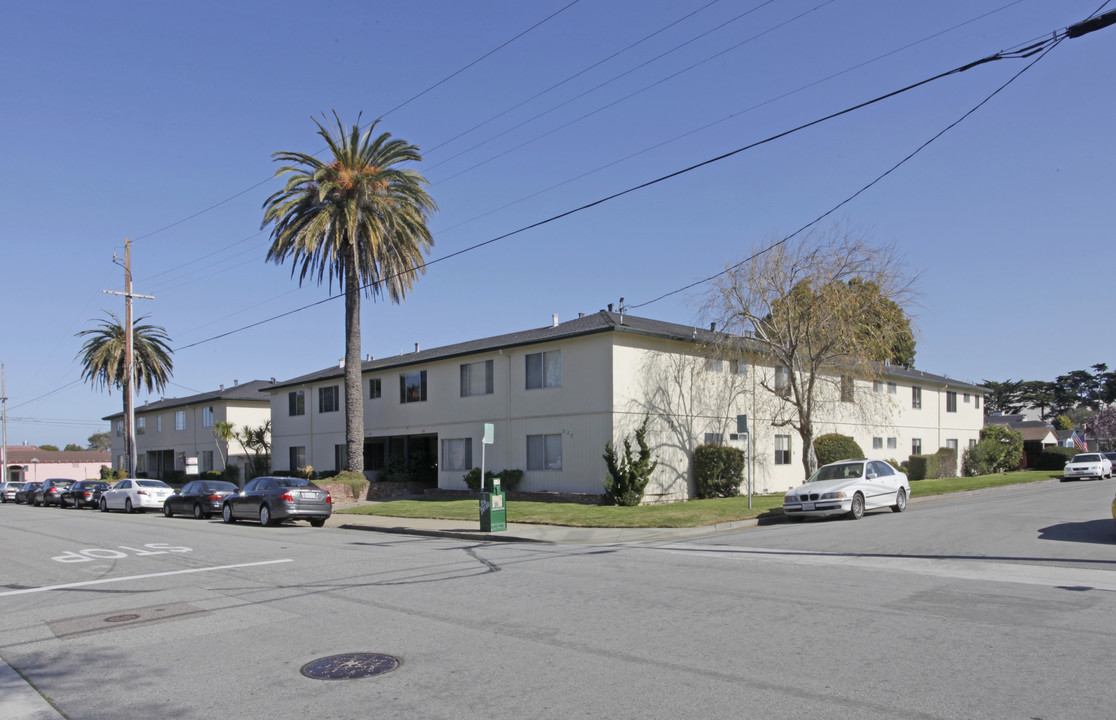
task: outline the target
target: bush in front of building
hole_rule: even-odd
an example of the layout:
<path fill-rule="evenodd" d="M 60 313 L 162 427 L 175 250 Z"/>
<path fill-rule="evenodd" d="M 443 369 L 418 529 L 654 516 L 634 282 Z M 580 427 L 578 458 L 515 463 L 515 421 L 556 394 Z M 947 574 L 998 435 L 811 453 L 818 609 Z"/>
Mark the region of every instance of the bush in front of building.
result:
<path fill-rule="evenodd" d="M 1042 470 L 1063 471 L 1066 464 L 1077 454 L 1082 451 L 1075 448 L 1070 448 L 1054 446 L 1044 448 L 1038 459 L 1038 469 Z"/>
<path fill-rule="evenodd" d="M 645 440 L 650 416 L 645 416 L 640 428 L 634 433 L 639 450 L 638 458 L 633 457 L 631 442 L 627 437 L 623 440 L 624 450 L 622 457 L 618 455 L 611 441 L 607 442 L 603 456 L 609 475 L 603 481 L 604 491 L 604 504 L 624 506 L 638 506 L 643 498 L 643 494 L 653 472 L 657 466 L 658 460 L 652 461 L 650 447 Z"/>
<path fill-rule="evenodd" d="M 939 479 L 958 477 L 958 459 L 956 450 L 948 448 L 939 448 L 937 455 L 939 459 L 938 473 L 936 477 Z"/>
<path fill-rule="evenodd" d="M 485 471 L 485 487 L 491 489 L 495 478 L 500 478 L 502 489 L 506 492 L 510 491 L 516 487 L 524 474 L 522 470 L 514 469 L 505 469 L 496 474 L 491 471 Z M 480 468 L 475 467 L 463 476 L 464 482 L 472 492 L 480 492 Z"/>
<path fill-rule="evenodd" d="M 701 445 L 694 450 L 695 490 L 698 498 L 734 497 L 740 495 L 740 486 L 744 479 L 745 453 L 738 448 L 715 445 Z"/>
<path fill-rule="evenodd" d="M 831 463 L 849 459 L 856 459 L 865 457 L 864 452 L 852 437 L 842 435 L 838 433 L 830 433 L 816 437 L 813 443 L 818 465 L 823 466 Z"/>
<path fill-rule="evenodd" d="M 911 455 L 908 462 L 908 468 L 907 472 L 909 480 L 913 481 L 931 478 L 937 478 L 940 464 L 940 457 L 936 454 L 932 455 Z"/>

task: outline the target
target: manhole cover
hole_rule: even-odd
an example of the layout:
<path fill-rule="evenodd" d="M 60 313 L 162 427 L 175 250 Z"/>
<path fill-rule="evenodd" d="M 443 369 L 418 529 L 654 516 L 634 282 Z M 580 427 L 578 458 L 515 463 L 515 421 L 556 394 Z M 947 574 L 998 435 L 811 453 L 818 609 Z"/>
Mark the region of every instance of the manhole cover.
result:
<path fill-rule="evenodd" d="M 105 618 L 105 622 L 125 622 L 135 620 L 141 616 L 137 614 L 121 614 Z"/>
<path fill-rule="evenodd" d="M 396 669 L 400 663 L 399 659 L 389 655 L 377 653 L 349 653 L 325 657 L 308 663 L 301 668 L 301 674 L 309 678 L 330 680 L 337 679 L 355 679 L 379 675 Z"/>

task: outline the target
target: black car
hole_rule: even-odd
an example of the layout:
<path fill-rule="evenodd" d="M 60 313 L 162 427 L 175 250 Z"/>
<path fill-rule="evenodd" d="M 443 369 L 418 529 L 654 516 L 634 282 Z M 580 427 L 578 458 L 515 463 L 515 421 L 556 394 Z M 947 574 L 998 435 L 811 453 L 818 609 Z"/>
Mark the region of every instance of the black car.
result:
<path fill-rule="evenodd" d="M 84 480 L 73 483 L 67 491 L 63 493 L 59 500 L 61 507 L 72 506 L 76 508 L 97 507 L 102 491 L 109 489 L 109 483 L 102 480 Z"/>
<path fill-rule="evenodd" d="M 42 484 L 42 481 L 32 481 L 24 484 L 17 492 L 14 499 L 17 504 L 22 503 L 31 504 L 35 493 Z"/>
<path fill-rule="evenodd" d="M 199 480 L 188 483 L 164 501 L 163 512 L 166 517 L 171 517 L 175 514 L 192 514 L 195 519 L 209 518 L 212 514 L 221 512 L 223 502 L 225 498 L 238 492 L 239 488 L 233 483 L 221 481 Z"/>
<path fill-rule="evenodd" d="M 63 506 L 61 500 L 63 493 L 65 493 L 75 481 L 71 479 L 50 478 L 43 482 L 41 486 L 36 490 L 31 503 L 36 506 L 47 506 L 54 505 Z"/>
<path fill-rule="evenodd" d="M 262 525 L 269 526 L 285 520 L 307 519 L 313 527 L 322 527 L 332 512 L 332 498 L 329 492 L 304 479 L 291 477 L 259 477 L 248 482 L 243 491 L 228 496 L 222 506 L 222 517 L 225 523 L 232 523 L 239 519 L 258 519 Z"/>

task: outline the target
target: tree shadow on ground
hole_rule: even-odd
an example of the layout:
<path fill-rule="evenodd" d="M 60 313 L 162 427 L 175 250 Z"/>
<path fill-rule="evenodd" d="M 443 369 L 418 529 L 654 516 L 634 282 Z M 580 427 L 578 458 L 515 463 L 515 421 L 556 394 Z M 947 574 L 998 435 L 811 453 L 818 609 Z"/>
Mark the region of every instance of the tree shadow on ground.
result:
<path fill-rule="evenodd" d="M 1039 529 L 1038 539 L 1047 540 L 1104 544 L 1116 544 L 1116 526 L 1113 519 L 1102 519 L 1079 522 L 1062 523 Z"/>

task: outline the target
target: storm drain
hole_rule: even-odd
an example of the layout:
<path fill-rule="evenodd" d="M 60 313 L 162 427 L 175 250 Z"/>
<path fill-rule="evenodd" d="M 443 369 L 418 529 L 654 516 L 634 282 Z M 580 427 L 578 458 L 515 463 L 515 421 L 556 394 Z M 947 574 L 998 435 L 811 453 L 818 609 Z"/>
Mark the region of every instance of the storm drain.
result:
<path fill-rule="evenodd" d="M 177 620 L 196 618 L 207 616 L 212 613 L 197 606 L 186 603 L 172 603 L 134 609 L 106 616 L 102 614 L 89 615 L 48 622 L 48 625 L 58 639 L 70 639 L 98 633 L 118 631 Z"/>
<path fill-rule="evenodd" d="M 140 614 L 130 613 L 128 614 L 124 614 L 111 616 L 104 619 L 105 622 L 117 623 L 120 622 L 127 622 L 141 618 Z"/>
<path fill-rule="evenodd" d="M 400 666 L 400 659 L 390 655 L 377 653 L 348 653 L 324 657 L 305 664 L 301 669 L 301 674 L 309 678 L 328 680 L 356 679 L 380 675 L 391 671 Z"/>

